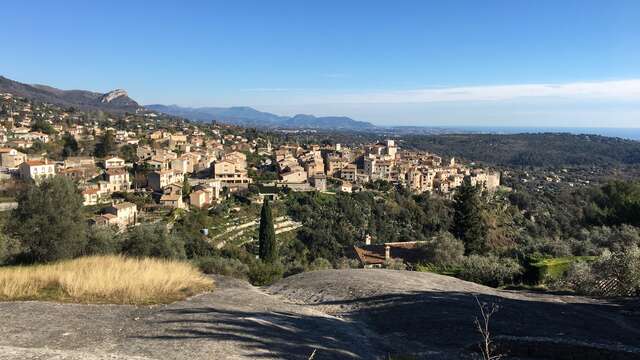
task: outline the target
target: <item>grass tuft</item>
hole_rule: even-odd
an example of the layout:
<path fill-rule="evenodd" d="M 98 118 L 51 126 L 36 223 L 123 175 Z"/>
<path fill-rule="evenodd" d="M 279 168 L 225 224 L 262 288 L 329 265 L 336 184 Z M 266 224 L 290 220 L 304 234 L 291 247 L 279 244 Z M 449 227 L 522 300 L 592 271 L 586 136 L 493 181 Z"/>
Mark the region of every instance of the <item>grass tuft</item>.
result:
<path fill-rule="evenodd" d="M 198 293 L 213 290 L 213 280 L 199 272 L 193 265 L 185 262 L 147 258 L 129 258 L 121 256 L 91 256 L 49 264 L 26 266 L 16 266 L 0 268 L 0 301 L 23 300 L 44 300 L 85 303 L 145 304 L 170 303 Z"/>

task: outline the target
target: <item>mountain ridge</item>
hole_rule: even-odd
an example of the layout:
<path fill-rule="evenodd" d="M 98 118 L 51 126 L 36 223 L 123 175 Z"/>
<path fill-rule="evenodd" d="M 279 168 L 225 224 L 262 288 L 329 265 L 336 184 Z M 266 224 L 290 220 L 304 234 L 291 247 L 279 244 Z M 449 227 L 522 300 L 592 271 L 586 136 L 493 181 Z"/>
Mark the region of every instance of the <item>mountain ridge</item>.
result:
<path fill-rule="evenodd" d="M 0 92 L 5 92 L 38 101 L 59 105 L 76 107 L 85 110 L 100 110 L 119 113 L 128 112 L 135 112 L 142 108 L 137 102 L 130 98 L 125 90 L 121 89 L 117 89 L 104 93 L 82 90 L 64 90 L 47 85 L 39 84 L 28 84 L 15 81 L 0 75 Z"/>
<path fill-rule="evenodd" d="M 196 121 L 216 121 L 229 124 L 248 127 L 271 128 L 321 129 L 352 130 L 371 130 L 378 127 L 366 121 L 360 121 L 344 116 L 317 116 L 306 114 L 299 114 L 292 116 L 284 116 L 262 111 L 246 106 L 218 107 L 183 107 L 176 105 L 149 104 L 144 107 L 147 109 L 185 118 Z"/>

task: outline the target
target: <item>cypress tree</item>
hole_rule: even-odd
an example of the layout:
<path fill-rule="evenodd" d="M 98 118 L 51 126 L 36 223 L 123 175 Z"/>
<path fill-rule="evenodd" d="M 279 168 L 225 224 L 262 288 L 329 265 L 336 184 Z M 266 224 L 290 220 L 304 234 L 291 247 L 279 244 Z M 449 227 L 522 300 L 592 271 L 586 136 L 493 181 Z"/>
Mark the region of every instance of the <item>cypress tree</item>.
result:
<path fill-rule="evenodd" d="M 259 258 L 265 262 L 274 263 L 277 259 L 277 255 L 276 238 L 271 209 L 268 199 L 265 199 L 261 211 L 259 234 Z"/>
<path fill-rule="evenodd" d="M 466 254 L 480 254 L 486 251 L 486 247 L 485 241 L 487 233 L 487 228 L 482 215 L 482 202 L 480 196 L 480 189 L 472 185 L 469 177 L 465 177 L 462 185 L 458 188 L 454 198 L 454 211 L 453 234 L 465 243 L 465 250 Z"/>

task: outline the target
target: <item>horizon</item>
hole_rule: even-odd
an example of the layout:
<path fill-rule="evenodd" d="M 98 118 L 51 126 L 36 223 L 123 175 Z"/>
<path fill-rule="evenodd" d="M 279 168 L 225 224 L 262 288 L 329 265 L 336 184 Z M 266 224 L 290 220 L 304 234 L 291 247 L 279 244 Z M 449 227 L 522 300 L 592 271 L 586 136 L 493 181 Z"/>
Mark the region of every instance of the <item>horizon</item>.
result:
<path fill-rule="evenodd" d="M 618 1 L 606 4 L 595 1 L 516 3 L 499 1 L 446 4 L 405 1 L 391 6 L 385 3 L 328 1 L 321 4 L 301 4 L 290 0 L 267 4 L 258 1 L 224 2 L 194 2 L 188 7 L 162 1 L 149 8 L 142 3 L 113 2 L 106 6 L 73 1 L 62 7 L 41 0 L 35 4 L 5 4 L 5 26 L 21 30 L 1 35 L 7 56 L 0 58 L 0 66 L 7 77 L 20 82 L 103 92 L 122 87 L 140 104 L 176 104 L 189 107 L 247 106 L 282 115 L 346 116 L 380 126 L 464 127 L 518 127 L 557 128 L 638 128 L 640 120 L 640 2 Z"/>

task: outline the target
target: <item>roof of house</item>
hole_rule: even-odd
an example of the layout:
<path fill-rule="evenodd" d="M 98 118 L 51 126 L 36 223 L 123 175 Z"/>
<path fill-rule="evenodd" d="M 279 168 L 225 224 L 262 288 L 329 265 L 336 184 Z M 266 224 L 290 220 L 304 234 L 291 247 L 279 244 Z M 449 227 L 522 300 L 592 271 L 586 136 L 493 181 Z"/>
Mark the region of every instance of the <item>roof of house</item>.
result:
<path fill-rule="evenodd" d="M 39 160 L 31 159 L 33 160 L 28 160 L 23 163 L 25 163 L 30 166 L 34 166 L 49 165 L 53 165 L 51 162 L 51 164 L 46 160 Z"/>
<path fill-rule="evenodd" d="M 122 175 L 128 172 L 123 168 L 111 168 L 106 170 L 106 174 L 111 176 L 112 175 Z"/>
<path fill-rule="evenodd" d="M 165 194 L 161 196 L 160 201 L 160 202 L 169 201 L 178 201 L 181 196 L 180 194 Z"/>
<path fill-rule="evenodd" d="M 125 209 L 134 207 L 135 209 L 136 205 L 134 203 L 128 202 L 120 202 L 122 203 L 113 204 L 112 207 L 113 207 L 120 210 L 121 209 Z"/>
<path fill-rule="evenodd" d="M 413 241 L 409 242 L 394 242 L 388 243 L 356 246 L 352 247 L 355 254 L 362 264 L 367 265 L 377 265 L 385 263 L 385 248 L 389 246 L 390 257 L 404 260 L 406 262 L 414 263 L 419 261 L 421 255 L 419 251 L 417 251 L 418 245 L 425 242 L 419 241 Z"/>

